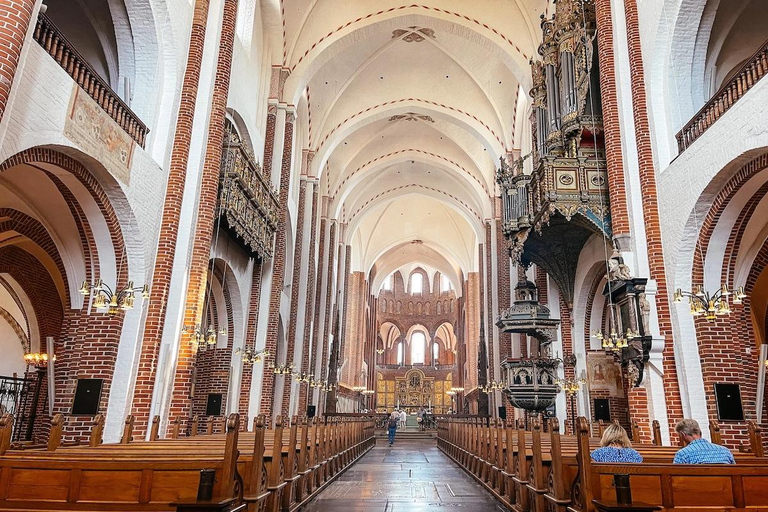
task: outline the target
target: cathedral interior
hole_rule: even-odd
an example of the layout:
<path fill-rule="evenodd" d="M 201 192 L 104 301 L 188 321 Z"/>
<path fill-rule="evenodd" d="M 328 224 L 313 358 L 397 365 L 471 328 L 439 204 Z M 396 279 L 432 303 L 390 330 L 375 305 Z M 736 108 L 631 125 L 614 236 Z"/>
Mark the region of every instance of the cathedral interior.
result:
<path fill-rule="evenodd" d="M 37 496 L 10 467 L 38 447 L 101 446 L 230 435 L 232 429 L 269 445 L 328 427 L 348 441 L 323 482 L 371 448 L 373 432 L 393 410 L 430 415 L 442 453 L 462 465 L 464 450 L 485 452 L 495 469 L 514 453 L 526 433 L 563 436 L 563 458 L 582 433 L 619 423 L 637 445 L 676 447 L 678 421 L 696 419 L 705 437 L 738 453 L 763 454 L 760 431 L 768 426 L 768 80 L 768 1 L 758 0 L 433 0 L 411 5 L 389 0 L 0 0 L 0 510 L 23 510 L 33 502 L 13 501 L 14 487 Z M 326 484 L 306 476 L 315 441 L 279 469 L 298 472 L 281 492 L 266 461 L 261 501 L 252 498 L 258 475 L 234 485 L 225 461 L 214 490 L 245 499 L 249 510 L 295 510 Z M 531 490 L 531 502 L 489 469 L 476 478 L 513 510 L 591 510 L 584 481 L 557 500 Z M 150 465 L 134 481 L 138 502 L 124 510 L 175 510 L 167 504 L 191 497 L 181 493 L 156 505 Z M 749 501 L 768 480 L 767 472 L 759 480 L 733 483 L 735 511 L 768 501 Z M 69 475 L 54 510 L 123 510 L 118 504 L 82 509 Z M 671 492 L 663 489 L 657 501 L 668 511 Z M 190 470 L 194 497 L 200 468 Z"/>

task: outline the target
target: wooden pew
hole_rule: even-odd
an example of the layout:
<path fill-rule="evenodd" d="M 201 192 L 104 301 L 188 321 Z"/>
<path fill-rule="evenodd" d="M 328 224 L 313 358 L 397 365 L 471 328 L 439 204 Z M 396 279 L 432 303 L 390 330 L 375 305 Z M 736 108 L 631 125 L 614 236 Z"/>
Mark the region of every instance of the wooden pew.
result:
<path fill-rule="evenodd" d="M 129 445 L 104 445 L 100 443 L 103 419 L 95 418 L 88 448 L 60 448 L 54 451 L 40 451 L 8 452 L 0 460 L 0 508 L 7 510 L 43 509 L 48 510 L 131 510 L 142 511 L 175 510 L 169 503 L 196 499 L 200 469 L 214 469 L 217 474 L 216 494 L 226 492 L 233 478 L 232 461 L 236 459 L 237 430 L 231 428 L 226 437 L 226 445 L 221 445 L 215 453 L 197 453 L 193 454 L 173 452 L 161 456 L 156 452 L 137 452 Z M 235 415 L 229 420 L 235 426 L 239 420 Z"/>
<path fill-rule="evenodd" d="M 584 418 L 579 419 L 579 475 L 574 483 L 575 492 L 570 510 L 574 512 L 591 512 L 596 510 L 594 500 L 611 502 L 616 500 L 612 477 L 617 474 L 629 474 L 633 500 L 655 506 L 659 506 L 665 511 L 738 510 L 752 509 L 757 510 L 768 510 L 768 469 L 765 464 L 758 464 L 755 457 L 752 463 L 741 463 L 734 465 L 684 465 L 647 463 L 637 464 L 598 464 L 591 461 L 587 439 L 587 424 Z"/>
<path fill-rule="evenodd" d="M 307 460 L 325 444 L 328 458 L 344 453 L 351 455 L 340 459 L 339 472 L 356 460 L 351 453 L 361 456 L 375 444 L 371 422 L 338 422 L 329 426 L 326 437 L 309 439 L 309 425 L 299 431 L 295 418 L 286 436 L 281 418 L 273 431 L 264 431 L 264 416 L 256 418 L 254 432 L 239 432 L 239 416 L 233 415 L 226 422 L 226 434 L 197 435 L 183 439 L 170 439 L 122 444 L 101 444 L 100 421 L 94 422 L 89 444 L 94 446 L 73 448 L 59 447 L 53 436 L 48 442 L 55 450 L 9 451 L 0 460 L 0 510 L 90 510 L 139 511 L 192 510 L 197 506 L 196 497 L 201 468 L 217 471 L 214 492 L 217 506 L 222 504 L 246 507 L 250 510 L 294 510 L 313 497 L 320 487 L 299 492 L 301 478 L 311 476 Z M 305 458 L 304 469 L 299 473 L 303 453 Z M 0 429 L 0 437 L 7 431 Z M 243 482 L 236 487 L 235 480 Z"/>
<path fill-rule="evenodd" d="M 527 433 L 520 423 L 515 430 L 510 423 L 504 427 L 501 434 L 497 433 L 498 425 L 493 428 L 493 442 L 498 444 L 492 454 L 494 458 L 490 477 L 486 477 L 485 472 L 488 465 L 486 443 L 481 441 L 489 439 L 486 427 L 476 418 L 470 419 L 446 420 L 438 425 L 438 447 L 492 492 L 509 507 L 517 511 L 538 510 L 565 512 L 571 504 L 571 489 L 579 472 L 578 457 L 579 443 L 584 441 L 572 436 L 560 436 L 559 423 L 555 420 L 550 422 L 549 436 L 541 436 L 541 423 L 536 420 L 532 421 L 532 432 Z M 656 464 L 670 463 L 678 448 L 636 444 L 636 448 L 650 462 Z M 734 454 L 740 462 L 764 466 L 768 465 L 768 459 L 750 454 Z M 761 453 L 762 445 L 759 429 L 750 430 L 750 444 L 754 453 Z M 587 448 L 590 452 L 599 446 L 599 439 L 586 437 Z M 504 491 L 500 492 L 499 483 L 504 480 Z"/>

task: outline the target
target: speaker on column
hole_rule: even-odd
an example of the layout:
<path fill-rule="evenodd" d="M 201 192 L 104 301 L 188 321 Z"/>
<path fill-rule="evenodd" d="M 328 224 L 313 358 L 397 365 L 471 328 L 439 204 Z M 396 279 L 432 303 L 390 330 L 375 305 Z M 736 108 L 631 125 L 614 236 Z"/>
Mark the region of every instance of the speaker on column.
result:
<path fill-rule="evenodd" d="M 310 419 L 316 416 L 316 406 L 314 405 L 309 405 L 307 408 L 307 418 Z"/>
<path fill-rule="evenodd" d="M 498 415 L 500 419 L 505 420 L 507 419 L 507 413 L 506 406 L 499 406 L 498 409 Z"/>

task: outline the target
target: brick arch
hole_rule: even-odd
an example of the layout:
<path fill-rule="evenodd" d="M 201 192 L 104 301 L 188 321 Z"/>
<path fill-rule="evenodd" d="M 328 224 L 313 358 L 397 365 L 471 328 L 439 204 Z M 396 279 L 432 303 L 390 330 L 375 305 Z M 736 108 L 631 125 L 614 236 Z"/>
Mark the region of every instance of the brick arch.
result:
<path fill-rule="evenodd" d="M 136 222 L 129 204 L 119 184 L 98 162 L 83 154 L 77 153 L 72 148 L 34 147 L 17 153 L 0 164 L 0 173 L 21 165 L 33 166 L 45 172 L 62 195 L 76 224 L 87 265 L 86 276 L 94 278 L 98 275 L 98 247 L 83 207 L 63 181 L 45 169 L 45 164 L 57 167 L 71 174 L 83 187 L 102 217 L 108 231 L 105 247 L 111 246 L 116 258 L 116 289 L 127 284 L 131 260 L 122 234 L 122 224 L 135 228 Z M 57 362 L 57 387 L 54 412 L 69 413 L 76 384 L 79 378 L 103 378 L 102 396 L 98 411 L 106 414 L 124 322 L 124 315 L 109 316 L 98 312 L 90 312 L 85 308 L 75 310 L 70 302 L 73 290 L 67 289 L 65 308 L 61 315 L 52 315 L 49 307 L 36 312 L 40 323 L 46 321 L 46 328 L 40 327 L 41 336 L 54 336 Z M 73 439 L 89 430 L 90 417 L 71 417 L 67 425 L 65 439 Z M 47 238 L 37 233 L 39 241 L 52 251 L 55 246 L 47 233 Z M 142 247 L 132 245 L 131 253 L 140 256 L 133 260 L 135 265 L 143 258 Z M 9 272 L 25 289 L 23 277 Z M 128 259 L 128 265 L 121 265 L 122 254 Z M 58 259 L 57 265 L 62 272 L 65 268 Z"/>
<path fill-rule="evenodd" d="M 14 331 L 17 337 L 23 348 L 25 353 L 29 353 L 31 346 L 29 337 L 24 331 L 24 330 L 13 315 L 12 315 L 4 308 L 0 307 L 0 315 L 11 327 Z"/>
<path fill-rule="evenodd" d="M 380 331 L 381 326 L 385 323 L 390 323 L 399 329 L 402 336 L 406 331 L 402 322 L 397 319 L 387 317 L 383 317 L 379 321 L 379 328 L 377 332 L 381 332 Z"/>
<path fill-rule="evenodd" d="M 22 287 L 29 298 L 36 315 L 41 339 L 47 336 L 59 337 L 61 333 L 64 314 L 64 310 L 58 295 L 50 292 L 55 289 L 54 282 L 45 266 L 32 254 L 16 246 L 10 245 L 0 248 L 0 273 L 8 274 Z"/>
<path fill-rule="evenodd" d="M 592 326 L 591 322 L 595 298 L 596 298 L 600 284 L 605 277 L 604 273 L 598 270 L 591 282 L 585 307 L 584 320 L 584 343 L 585 351 L 589 351 L 591 344 L 590 340 L 592 331 L 598 329 L 603 330 L 605 323 L 606 304 L 604 304 L 603 310 L 602 321 L 603 323 L 599 326 Z M 600 269 L 604 269 L 602 265 Z"/>
<path fill-rule="evenodd" d="M 54 261 L 63 282 L 64 293 L 61 299 L 65 308 L 71 307 L 69 286 L 66 276 L 66 270 L 58 250 L 55 243 L 46 229 L 38 220 L 20 211 L 10 208 L 0 208 L 0 218 L 5 218 L 0 224 L 0 232 L 11 230 L 15 231 L 32 241 L 39 247 Z"/>
<path fill-rule="evenodd" d="M 119 186 L 105 169 L 96 164 L 92 165 L 95 172 L 99 174 L 99 178 L 79 160 L 52 147 L 34 147 L 22 151 L 10 157 L 0 164 L 0 173 L 19 165 L 41 163 L 54 165 L 71 173 L 85 187 L 100 210 L 108 227 L 116 255 L 125 252 L 125 246 L 120 222 L 112 202 L 122 202 L 125 197 L 118 197 Z M 101 182 L 107 182 L 113 194 L 111 199 Z M 125 202 L 125 213 L 131 210 Z M 129 222 L 134 219 L 125 219 Z"/>
<path fill-rule="evenodd" d="M 768 264 L 768 243 L 764 242 L 751 266 L 745 288 L 748 296 L 741 305 L 731 304 L 732 311 L 731 315 L 710 321 L 702 318 L 694 318 L 694 324 L 701 365 L 708 414 L 711 419 L 717 419 L 717 408 L 714 398 L 714 383 L 725 381 L 742 385 L 742 398 L 746 419 L 755 419 L 757 391 L 758 351 L 754 344 L 755 336 L 752 319 L 750 295 L 758 277 Z M 691 282 L 698 285 L 704 282 L 707 251 L 712 243 L 717 226 L 734 197 L 754 176 L 768 169 L 768 152 L 751 160 L 736 170 L 717 193 L 703 221 L 696 240 L 691 271 Z M 737 258 L 742 246 L 742 238 L 755 210 L 768 193 L 768 181 L 754 191 L 744 204 L 728 234 L 726 245 L 720 269 L 727 283 L 732 287 Z M 737 447 L 744 424 L 728 424 L 721 425 L 721 432 L 725 445 Z"/>

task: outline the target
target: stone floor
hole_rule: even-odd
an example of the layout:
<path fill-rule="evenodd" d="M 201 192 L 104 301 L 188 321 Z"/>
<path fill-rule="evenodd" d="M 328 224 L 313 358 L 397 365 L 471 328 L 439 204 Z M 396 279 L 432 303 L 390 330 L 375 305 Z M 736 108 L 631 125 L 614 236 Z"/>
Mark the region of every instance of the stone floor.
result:
<path fill-rule="evenodd" d="M 391 449 L 384 440 L 379 439 L 376 446 L 323 491 L 302 510 L 306 512 L 418 512 L 434 510 L 444 506 L 464 512 L 504 511 L 497 501 L 458 466 L 438 449 L 434 440 L 407 441 L 396 442 Z"/>

